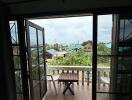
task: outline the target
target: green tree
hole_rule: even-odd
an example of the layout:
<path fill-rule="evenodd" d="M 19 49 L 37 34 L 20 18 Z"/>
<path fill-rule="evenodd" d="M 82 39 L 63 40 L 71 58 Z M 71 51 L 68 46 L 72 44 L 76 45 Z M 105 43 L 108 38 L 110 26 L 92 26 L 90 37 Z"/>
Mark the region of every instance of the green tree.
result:
<path fill-rule="evenodd" d="M 58 43 L 55 43 L 53 49 L 57 50 L 58 52 L 60 49 L 60 47 Z"/>
<path fill-rule="evenodd" d="M 81 66 L 81 65 L 84 66 L 91 65 L 92 61 L 92 53 L 88 53 L 83 50 L 78 50 L 80 51 L 70 53 L 65 57 L 61 58 L 59 57 L 54 60 L 48 64 L 52 65 L 66 65 Z"/>
<path fill-rule="evenodd" d="M 98 46 L 97 51 L 98 55 L 110 55 L 111 53 L 111 49 L 105 46 L 105 43 L 99 43 Z M 110 63 L 110 58 L 109 57 L 105 57 L 102 56 L 97 58 L 98 60 L 98 64 L 103 65 L 109 65 Z"/>
<path fill-rule="evenodd" d="M 110 54 L 110 49 L 107 47 L 106 47 L 104 43 L 99 43 L 98 46 L 97 50 L 98 54 L 102 55 L 106 55 Z"/>
<path fill-rule="evenodd" d="M 82 46 L 84 46 L 89 43 L 92 44 L 92 41 L 90 40 L 86 41 L 85 40 L 82 44 Z"/>

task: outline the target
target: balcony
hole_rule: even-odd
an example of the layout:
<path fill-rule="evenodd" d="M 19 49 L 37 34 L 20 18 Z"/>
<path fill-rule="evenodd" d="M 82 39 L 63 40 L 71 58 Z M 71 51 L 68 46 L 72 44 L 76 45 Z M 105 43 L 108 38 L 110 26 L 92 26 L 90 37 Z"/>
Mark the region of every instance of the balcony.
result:
<path fill-rule="evenodd" d="M 48 69 L 48 73 L 53 74 L 60 74 L 65 72 L 66 73 L 78 73 L 79 82 L 77 83 L 73 83 L 75 84 L 70 87 L 73 89 L 75 93 L 74 97 L 68 90 L 65 95 L 63 95 L 63 91 L 65 87 L 65 86 L 62 82 L 60 85 L 57 81 L 55 82 L 57 89 L 58 95 L 56 96 L 54 88 L 52 84 L 53 83 L 48 82 L 47 88 L 48 86 L 48 91 L 46 96 L 44 100 L 54 100 L 52 99 L 57 100 L 92 100 L 92 70 L 91 66 L 49 66 Z M 98 75 L 97 80 L 97 91 L 108 92 L 109 90 L 109 84 L 104 81 L 101 80 L 101 77 L 109 78 L 110 67 L 98 67 L 98 72 L 97 70 L 98 74 L 96 75 Z M 108 99 L 108 95 L 102 94 L 104 95 L 97 95 L 98 99 L 99 100 L 106 100 Z"/>

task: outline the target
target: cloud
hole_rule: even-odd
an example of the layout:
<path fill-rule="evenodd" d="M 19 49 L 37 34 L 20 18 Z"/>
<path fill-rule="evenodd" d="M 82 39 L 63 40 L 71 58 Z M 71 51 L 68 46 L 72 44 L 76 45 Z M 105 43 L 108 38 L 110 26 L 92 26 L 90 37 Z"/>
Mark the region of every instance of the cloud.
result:
<path fill-rule="evenodd" d="M 92 40 L 92 23 L 93 25 L 92 18 L 93 20 L 92 16 L 85 16 L 83 17 L 75 17 L 61 18 L 45 19 L 29 20 L 32 21 L 34 23 L 35 23 L 40 26 L 45 28 L 45 37 L 46 43 L 55 43 L 55 42 L 63 44 L 75 43 L 80 42 L 80 43 L 87 40 Z M 112 19 L 111 15 L 106 15 L 104 16 L 99 16 L 98 19 L 98 29 L 99 27 L 98 33 L 101 35 L 98 37 L 102 36 L 101 39 L 99 37 L 99 41 L 103 40 L 110 37 L 109 34 L 111 34 L 111 30 L 112 24 L 111 19 Z M 105 39 L 102 39 L 103 38 Z"/>
<path fill-rule="evenodd" d="M 98 42 L 111 42 L 112 30 L 112 15 L 100 15 L 98 18 Z"/>

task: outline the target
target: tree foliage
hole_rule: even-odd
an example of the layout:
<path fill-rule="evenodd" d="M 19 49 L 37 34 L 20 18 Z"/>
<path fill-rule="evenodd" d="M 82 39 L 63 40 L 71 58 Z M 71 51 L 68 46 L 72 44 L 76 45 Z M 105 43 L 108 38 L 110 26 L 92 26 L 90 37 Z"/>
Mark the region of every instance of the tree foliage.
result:
<path fill-rule="evenodd" d="M 112 58 L 108 57 L 101 56 L 102 55 L 110 55 L 111 53 L 111 49 L 107 47 L 106 46 L 104 43 L 99 43 L 98 46 L 97 51 L 98 56 L 99 55 L 101 55 L 97 57 L 98 64 L 101 65 L 110 65 L 110 59 Z"/>
<path fill-rule="evenodd" d="M 82 49 L 83 50 L 79 50 L 75 52 L 75 51 L 69 53 L 69 55 L 68 53 L 66 57 L 55 57 L 53 61 L 49 62 L 50 65 L 65 65 L 80 66 L 89 66 L 87 65 L 91 66 L 92 64 L 92 52 L 87 52 Z M 107 48 L 109 47 L 106 47 L 104 43 L 99 43 L 98 46 L 97 50 L 98 52 L 97 51 L 98 55 L 108 55 L 109 55 L 111 51 L 110 51 L 111 49 Z M 100 57 L 98 56 L 97 59 L 98 63 L 97 61 L 98 65 L 109 65 L 110 63 L 110 58 L 108 57 Z M 89 43 L 93 43 L 91 42 L 89 42 Z M 85 41 L 84 44 L 86 43 Z M 88 44 L 88 40 L 87 42 Z"/>
<path fill-rule="evenodd" d="M 66 55 L 68 56 L 60 58 L 56 57 L 55 60 L 54 60 L 48 64 L 52 65 L 73 65 L 77 66 L 84 65 L 84 66 L 91 65 L 92 58 L 92 54 L 87 52 L 84 52 L 83 50 L 79 50 L 81 51 L 73 52 Z"/>
<path fill-rule="evenodd" d="M 112 52 L 110 50 L 112 49 L 110 49 L 107 47 L 106 47 L 104 43 L 99 43 L 97 49 L 97 53 L 100 55 L 108 55 Z"/>
<path fill-rule="evenodd" d="M 85 40 L 82 44 L 82 46 L 84 46 L 89 43 L 92 44 L 92 41 L 90 40 L 86 41 Z"/>
<path fill-rule="evenodd" d="M 61 50 L 66 50 L 66 47 L 62 45 L 57 43 L 53 44 L 46 44 L 48 43 L 45 44 L 46 50 L 53 49 L 58 51 Z"/>
<path fill-rule="evenodd" d="M 67 50 L 68 54 L 64 57 L 54 57 L 52 61 L 48 63 L 51 65 L 66 65 L 69 66 L 67 65 L 71 66 L 69 65 L 73 66 L 71 65 L 76 66 L 91 66 L 92 64 L 92 53 L 90 50 L 89 52 L 82 49 L 81 50 L 69 52 Z M 107 47 L 106 46 L 104 43 L 99 43 L 97 49 L 97 54 L 100 55 L 110 55 L 111 53 L 111 49 Z M 109 57 L 97 56 L 97 63 L 101 65 L 108 65 L 110 64 L 110 60 L 111 58 Z M 66 47 L 62 46 L 61 46 L 58 44 L 54 44 L 52 45 L 46 44 L 46 48 L 51 49 L 60 50 L 64 49 L 62 50 L 66 51 Z M 31 54 L 32 58 L 32 64 L 34 65 L 38 64 L 38 57 L 37 50 L 33 49 L 35 50 L 32 50 Z M 20 63 L 20 62 L 19 58 L 15 57 L 14 58 L 14 64 L 16 68 L 18 68 Z M 43 57 L 43 53 L 44 52 L 40 51 L 39 56 L 41 58 Z M 85 41 L 87 42 L 83 42 L 83 45 L 87 43 L 92 43 L 92 41 Z M 17 51 L 15 47 L 13 51 L 15 53 L 17 53 Z"/>

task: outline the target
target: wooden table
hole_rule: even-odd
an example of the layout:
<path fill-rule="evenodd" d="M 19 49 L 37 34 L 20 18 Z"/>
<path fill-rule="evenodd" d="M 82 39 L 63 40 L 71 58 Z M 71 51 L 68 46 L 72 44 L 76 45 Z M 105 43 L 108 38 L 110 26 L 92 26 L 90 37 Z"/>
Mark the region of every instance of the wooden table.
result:
<path fill-rule="evenodd" d="M 74 91 L 70 88 L 70 85 L 74 82 L 78 82 L 78 74 L 76 73 L 62 73 L 59 77 L 58 81 L 60 82 L 64 82 L 66 86 L 65 90 L 64 88 L 63 94 L 65 94 L 65 93 L 69 88 L 69 90 L 72 94 L 73 95 L 74 95 Z"/>

